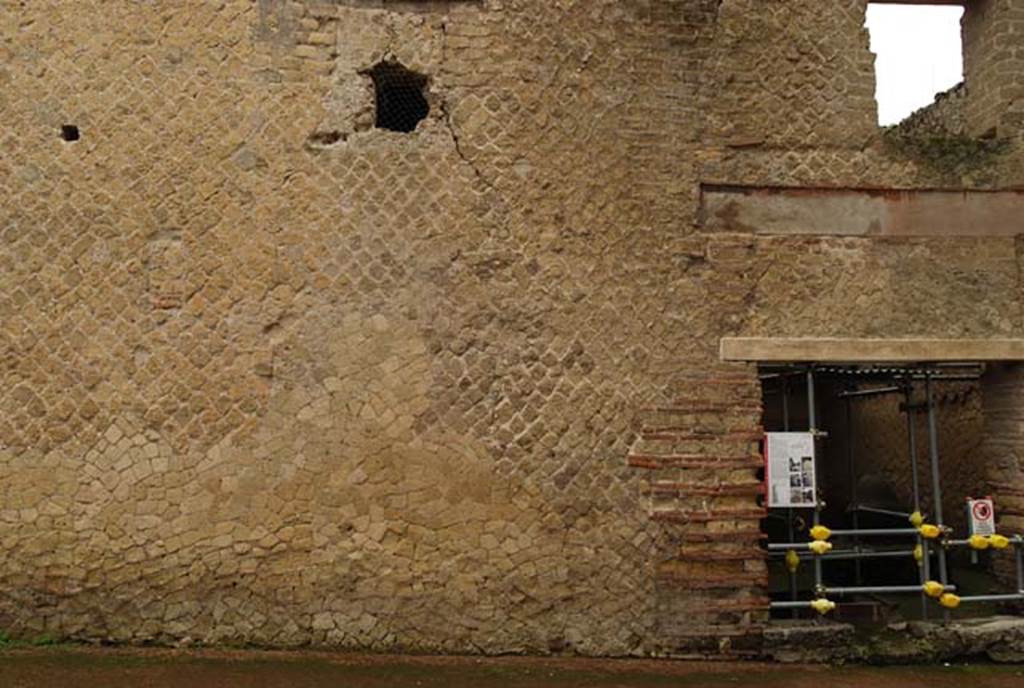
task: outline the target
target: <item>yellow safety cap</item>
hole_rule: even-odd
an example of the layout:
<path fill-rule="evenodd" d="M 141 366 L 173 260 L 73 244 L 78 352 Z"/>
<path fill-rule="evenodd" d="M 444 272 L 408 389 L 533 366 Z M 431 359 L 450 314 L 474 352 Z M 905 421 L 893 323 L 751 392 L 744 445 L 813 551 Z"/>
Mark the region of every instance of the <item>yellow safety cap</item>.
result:
<path fill-rule="evenodd" d="M 832 611 L 836 608 L 836 603 L 832 601 L 823 598 L 819 598 L 811 602 L 811 607 L 820 614 L 824 615 Z"/>
<path fill-rule="evenodd" d="M 920 511 L 916 511 L 909 515 L 909 520 L 911 524 L 915 527 L 920 527 L 924 522 L 924 518 Z"/>
<path fill-rule="evenodd" d="M 930 524 L 922 524 L 918 529 L 923 538 L 930 539 L 934 539 L 939 537 L 941 533 L 941 529 L 938 526 Z"/>
<path fill-rule="evenodd" d="M 810 534 L 814 540 L 821 541 L 828 540 L 831 536 L 832 532 L 828 527 L 821 525 L 817 525 L 810 529 Z"/>
<path fill-rule="evenodd" d="M 923 585 L 924 592 L 929 596 L 935 598 L 940 598 L 944 592 L 944 586 L 940 583 L 936 581 L 926 581 Z"/>
<path fill-rule="evenodd" d="M 1009 538 L 999 534 L 992 534 L 988 539 L 992 548 L 997 549 L 1004 549 L 1008 547 L 1010 543 Z"/>
<path fill-rule="evenodd" d="M 788 568 L 791 573 L 796 573 L 800 564 L 800 560 L 799 556 L 795 550 L 788 550 L 785 556 L 785 561 Z"/>
<path fill-rule="evenodd" d="M 961 598 L 953 593 L 945 593 L 938 599 L 941 605 L 947 608 L 953 609 L 959 606 L 961 602 Z"/>
<path fill-rule="evenodd" d="M 990 544 L 989 540 L 986 536 L 978 534 L 968 537 L 968 543 L 974 550 L 983 550 L 988 548 Z"/>
<path fill-rule="evenodd" d="M 817 555 L 822 555 L 834 549 L 832 543 L 824 541 L 818 540 L 817 541 L 813 541 L 808 544 L 808 548 Z"/>
<path fill-rule="evenodd" d="M 919 544 L 913 549 L 913 554 L 914 558 L 920 567 L 924 557 L 923 546 Z"/>

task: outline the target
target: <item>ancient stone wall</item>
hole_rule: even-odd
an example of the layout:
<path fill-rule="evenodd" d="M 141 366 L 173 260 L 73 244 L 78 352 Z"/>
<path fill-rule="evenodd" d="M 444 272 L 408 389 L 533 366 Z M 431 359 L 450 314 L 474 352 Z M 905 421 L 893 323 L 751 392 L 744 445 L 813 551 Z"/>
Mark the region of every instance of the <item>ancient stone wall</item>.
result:
<path fill-rule="evenodd" d="M 963 23 L 965 79 L 968 85 L 968 120 L 970 134 L 977 136 L 1018 136 L 1024 129 L 1024 57 L 1020 53 L 1020 36 L 1024 28 L 1024 16 L 1019 0 L 980 0 L 967 3 Z"/>
<path fill-rule="evenodd" d="M 1021 458 L 1024 447 L 1021 400 L 1024 389 L 1024 371 L 1019 365 L 991 367 L 982 383 L 984 422 L 984 433 L 981 448 L 989 463 L 986 475 L 991 492 L 998 496 L 996 504 L 997 530 L 1007 535 L 1024 534 L 1024 490 L 1021 485 L 1024 472 Z M 1006 553 L 1001 556 L 993 556 L 993 564 L 996 571 L 1008 585 L 1016 585 L 1016 570 L 1012 555 Z"/>
<path fill-rule="evenodd" d="M 981 449 L 984 417 L 982 411 L 981 391 L 975 382 L 935 383 L 936 411 L 944 522 L 956 529 L 957 536 L 963 537 L 966 529 L 964 498 L 985 496 L 990 493 L 989 472 L 992 461 Z M 853 402 L 854 456 L 858 474 L 869 477 L 870 483 L 891 488 L 898 497 L 898 510 L 908 511 L 914 503 L 906 414 L 902 411 L 903 395 L 897 394 L 882 397 L 866 398 Z M 923 408 L 914 413 L 915 432 L 922 512 L 931 515 L 935 513 L 931 484 L 927 416 Z M 922 405 L 924 396 L 919 386 L 912 403 Z M 845 488 L 849 488 L 844 475 L 840 472 Z M 882 504 L 875 504 L 884 508 L 893 508 Z"/>
<path fill-rule="evenodd" d="M 5 2 L 0 3 L 0 115 L 6 124 L 0 176 L 0 630 L 93 639 L 221 642 L 483 652 L 573 651 L 591 654 L 746 651 L 767 613 L 755 475 L 761 392 L 753 366 L 717 364 L 718 338 L 741 334 L 1014 336 L 1022 332 L 1018 249 L 1014 238 L 889 239 L 705 234 L 696 226 L 701 184 L 933 187 L 954 184 L 991 188 L 1024 179 L 1013 144 L 952 161 L 889 143 L 874 126 L 873 81 L 861 0 L 638 0 L 427 2 L 228 0 L 221 2 Z M 427 117 L 409 134 L 376 129 L 372 68 L 398 62 L 426 78 Z"/>
<path fill-rule="evenodd" d="M 937 94 L 935 102 L 917 111 L 898 125 L 900 133 L 913 137 L 955 137 L 967 135 L 966 116 L 968 90 L 962 81 L 961 83 L 945 92 Z"/>

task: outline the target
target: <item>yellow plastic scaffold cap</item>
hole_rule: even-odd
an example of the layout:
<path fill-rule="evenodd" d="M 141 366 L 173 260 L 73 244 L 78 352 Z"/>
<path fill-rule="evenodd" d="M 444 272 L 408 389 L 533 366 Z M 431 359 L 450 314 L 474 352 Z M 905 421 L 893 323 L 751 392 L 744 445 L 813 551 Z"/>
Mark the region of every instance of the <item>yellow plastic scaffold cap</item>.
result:
<path fill-rule="evenodd" d="M 915 527 L 920 527 L 924 522 L 924 518 L 920 511 L 914 511 L 909 517 L 910 523 Z"/>
<path fill-rule="evenodd" d="M 800 560 L 799 556 L 795 550 L 788 550 L 785 556 L 785 561 L 788 568 L 791 573 L 796 573 L 800 564 Z"/>
<path fill-rule="evenodd" d="M 913 554 L 914 558 L 918 566 L 921 566 L 923 561 L 924 556 L 923 547 L 920 543 L 914 547 Z"/>
<path fill-rule="evenodd" d="M 810 534 L 814 540 L 821 541 L 828 540 L 831 536 L 832 532 L 828 527 L 821 525 L 817 525 L 810 529 Z"/>
<path fill-rule="evenodd" d="M 929 596 L 935 598 L 940 598 L 944 592 L 944 587 L 940 582 L 930 580 L 925 582 L 923 585 L 924 592 Z"/>
<path fill-rule="evenodd" d="M 822 598 L 820 598 L 813 601 L 810 606 L 821 615 L 827 614 L 836 608 L 836 603 L 832 601 Z"/>
<path fill-rule="evenodd" d="M 997 549 L 1004 549 L 1008 547 L 1010 543 L 1009 538 L 999 534 L 992 534 L 988 539 L 992 548 Z"/>
<path fill-rule="evenodd" d="M 986 550 L 990 545 L 990 541 L 986 536 L 978 534 L 968 537 L 968 543 L 970 547 L 976 550 Z"/>
<path fill-rule="evenodd" d="M 939 599 L 940 604 L 945 607 L 951 609 L 957 608 L 961 602 L 961 598 L 953 593 L 944 593 Z"/>
<path fill-rule="evenodd" d="M 938 526 L 931 524 L 922 524 L 918 529 L 922 537 L 929 539 L 935 539 L 939 537 L 942 531 Z"/>
<path fill-rule="evenodd" d="M 820 540 L 816 540 L 808 543 L 808 549 L 818 555 L 822 555 L 834 549 L 832 543 Z"/>

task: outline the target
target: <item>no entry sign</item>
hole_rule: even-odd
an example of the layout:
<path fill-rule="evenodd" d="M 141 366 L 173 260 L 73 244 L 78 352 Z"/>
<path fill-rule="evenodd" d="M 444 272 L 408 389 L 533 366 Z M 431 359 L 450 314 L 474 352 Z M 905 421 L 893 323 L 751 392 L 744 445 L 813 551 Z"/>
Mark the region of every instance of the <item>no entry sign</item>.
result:
<path fill-rule="evenodd" d="M 969 525 L 971 534 L 982 535 L 992 535 L 996 533 L 995 525 L 993 501 L 989 498 L 983 499 L 967 499 L 967 506 Z"/>

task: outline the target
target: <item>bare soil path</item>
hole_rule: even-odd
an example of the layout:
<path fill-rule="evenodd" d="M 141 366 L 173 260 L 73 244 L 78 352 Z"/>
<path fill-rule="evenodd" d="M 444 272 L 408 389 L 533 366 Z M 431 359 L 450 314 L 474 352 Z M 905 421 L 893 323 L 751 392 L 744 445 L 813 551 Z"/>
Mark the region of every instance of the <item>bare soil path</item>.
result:
<path fill-rule="evenodd" d="M 1024 666 L 965 665 L 902 667 L 834 667 L 739 663 L 712 663 L 668 661 L 525 658 L 421 657 L 292 652 L 120 649 L 95 649 L 79 647 L 50 647 L 0 651 L 0 688 L 26 688 L 70 686 L 77 688 L 180 688 L 467 688 L 657 688 L 703 686 L 785 688 L 1020 688 L 1024 685 Z"/>

